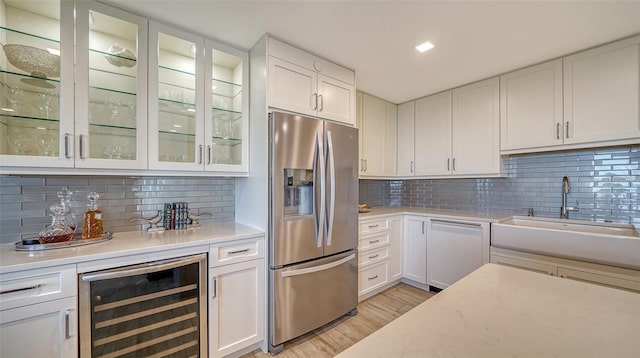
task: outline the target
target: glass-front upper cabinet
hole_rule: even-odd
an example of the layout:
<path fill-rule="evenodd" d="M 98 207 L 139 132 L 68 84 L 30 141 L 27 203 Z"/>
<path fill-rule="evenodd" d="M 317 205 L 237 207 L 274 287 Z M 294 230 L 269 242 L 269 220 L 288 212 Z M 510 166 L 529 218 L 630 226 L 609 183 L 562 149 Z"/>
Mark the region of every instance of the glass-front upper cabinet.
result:
<path fill-rule="evenodd" d="M 68 2 L 43 1 L 0 0 L 0 45 L 2 49 L 0 59 L 0 166 L 39 166 L 72 167 L 73 111 L 73 4 Z"/>
<path fill-rule="evenodd" d="M 149 47 L 149 165 L 149 169 L 185 170 L 202 171 L 204 160 L 203 116 L 204 60 L 203 56 L 198 56 L 198 52 L 202 53 L 204 42 L 203 38 L 156 23 L 150 22 Z"/>
<path fill-rule="evenodd" d="M 246 174 L 248 168 L 247 127 L 248 99 L 246 92 L 248 85 L 248 53 L 152 22 L 150 26 L 149 91 L 149 169 L 202 171 Z"/>
<path fill-rule="evenodd" d="M 76 84 L 75 103 L 76 167 L 85 168 L 130 168 L 144 169 L 147 165 L 147 54 L 148 24 L 146 19 L 99 3 L 79 0 L 76 4 Z"/>
<path fill-rule="evenodd" d="M 240 172 L 248 172 L 248 95 L 248 54 L 213 41 L 207 40 L 205 44 L 206 73 L 205 94 L 206 170 Z"/>

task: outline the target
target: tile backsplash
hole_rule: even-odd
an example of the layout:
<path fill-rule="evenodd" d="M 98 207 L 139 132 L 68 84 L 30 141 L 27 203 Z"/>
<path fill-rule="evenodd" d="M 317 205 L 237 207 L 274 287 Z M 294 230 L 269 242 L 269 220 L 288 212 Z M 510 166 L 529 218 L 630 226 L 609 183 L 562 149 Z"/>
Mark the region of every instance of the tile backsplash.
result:
<path fill-rule="evenodd" d="M 640 145 L 625 146 L 531 154 L 513 155 L 507 159 L 508 176 L 503 178 L 415 180 L 398 181 L 360 180 L 360 202 L 374 206 L 381 205 L 478 211 L 486 213 L 527 215 L 527 208 L 533 208 L 538 216 L 559 217 L 562 196 L 561 187 L 563 175 L 569 178 L 571 190 L 568 196 L 568 206 L 579 206 L 579 212 L 570 212 L 570 218 L 631 223 L 640 228 Z M 402 201 L 397 198 L 397 192 L 402 192 Z"/>
<path fill-rule="evenodd" d="M 163 210 L 163 203 L 180 202 L 188 202 L 189 208 L 197 213 L 210 212 L 213 217 L 203 217 L 200 223 L 233 221 L 235 216 L 235 182 L 234 178 L 182 177 L 133 177 L 89 176 L 0 176 L 0 243 L 15 243 L 22 237 L 33 237 L 51 221 L 48 211 L 49 206 L 58 202 L 57 193 L 64 186 L 74 192 L 71 209 L 80 221 L 86 209 L 86 194 L 92 191 L 100 193 L 99 206 L 103 213 L 105 230 L 113 232 L 133 231 L 147 228 L 146 224 L 128 222 L 131 218 L 154 217 L 159 210 Z M 75 232 L 81 232 L 81 225 Z"/>

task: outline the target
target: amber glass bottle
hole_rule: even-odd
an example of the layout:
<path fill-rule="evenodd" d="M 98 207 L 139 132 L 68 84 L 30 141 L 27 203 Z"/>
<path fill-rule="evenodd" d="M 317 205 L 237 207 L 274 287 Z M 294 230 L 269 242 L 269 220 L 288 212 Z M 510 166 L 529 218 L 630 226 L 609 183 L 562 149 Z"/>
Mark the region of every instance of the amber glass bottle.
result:
<path fill-rule="evenodd" d="M 98 208 L 97 201 L 99 197 L 99 194 L 95 192 L 90 192 L 87 196 L 89 203 L 87 204 L 88 208 L 84 215 L 82 237 L 84 239 L 92 239 L 101 237 L 104 235 L 103 226 L 103 221 L 102 212 Z"/>

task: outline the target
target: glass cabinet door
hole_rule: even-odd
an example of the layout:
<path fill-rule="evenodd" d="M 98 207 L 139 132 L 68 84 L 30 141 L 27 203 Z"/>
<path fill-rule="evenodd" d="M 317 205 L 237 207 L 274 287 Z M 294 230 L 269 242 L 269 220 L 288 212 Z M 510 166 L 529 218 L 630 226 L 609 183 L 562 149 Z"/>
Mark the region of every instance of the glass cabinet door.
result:
<path fill-rule="evenodd" d="M 54 1 L 34 1 L 0 0 L 0 45 L 2 49 L 0 57 L 0 160 L 3 166 L 74 166 L 70 151 L 73 129 L 73 113 L 68 113 L 73 107 L 73 97 L 71 92 L 73 87 L 73 9 L 71 4 Z M 61 31 L 61 16 L 71 20 Z M 63 82 L 70 88 L 62 87 Z"/>
<path fill-rule="evenodd" d="M 147 19 L 95 2 L 82 1 L 76 3 L 77 18 L 76 53 L 76 167 L 103 168 L 146 168 L 147 129 L 146 97 L 147 75 Z"/>
<path fill-rule="evenodd" d="M 248 111 L 248 57 L 247 53 L 208 40 L 205 42 L 206 70 L 205 78 L 209 79 L 205 85 L 205 95 L 206 171 L 233 171 L 246 172 L 248 168 L 248 149 L 247 145 L 248 121 L 247 115 Z"/>
<path fill-rule="evenodd" d="M 149 165 L 151 169 L 203 170 L 204 154 L 202 109 L 203 91 L 203 48 L 204 40 L 194 35 L 175 30 L 153 22 L 150 24 L 149 109 L 149 130 L 150 134 Z"/>

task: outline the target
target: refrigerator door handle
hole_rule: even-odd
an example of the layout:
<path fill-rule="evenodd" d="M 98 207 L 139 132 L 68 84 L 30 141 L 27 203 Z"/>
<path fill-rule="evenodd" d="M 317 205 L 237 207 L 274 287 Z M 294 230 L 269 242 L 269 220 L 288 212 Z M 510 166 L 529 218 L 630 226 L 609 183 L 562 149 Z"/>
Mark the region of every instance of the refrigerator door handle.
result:
<path fill-rule="evenodd" d="M 326 201 L 325 199 L 326 195 L 325 179 L 326 175 L 324 156 L 324 149 L 323 142 L 320 137 L 321 133 L 320 131 L 317 131 L 316 136 L 316 162 L 319 167 L 320 175 L 320 181 L 319 179 L 320 187 L 320 204 L 319 215 L 316 216 L 317 222 L 316 243 L 317 247 L 322 247 L 322 239 L 324 232 L 325 221 Z"/>
<path fill-rule="evenodd" d="M 302 275 L 312 273 L 329 269 L 343 264 L 355 258 L 355 254 L 352 254 L 337 261 L 317 266 L 295 270 L 285 271 L 281 273 L 282 278 L 287 277 Z"/>
<path fill-rule="evenodd" d="M 330 246 L 332 237 L 333 225 L 335 210 L 335 165 L 332 135 L 331 131 L 327 131 L 327 141 L 328 165 L 330 189 L 329 204 L 329 211 L 327 220 L 326 243 L 327 246 Z"/>

